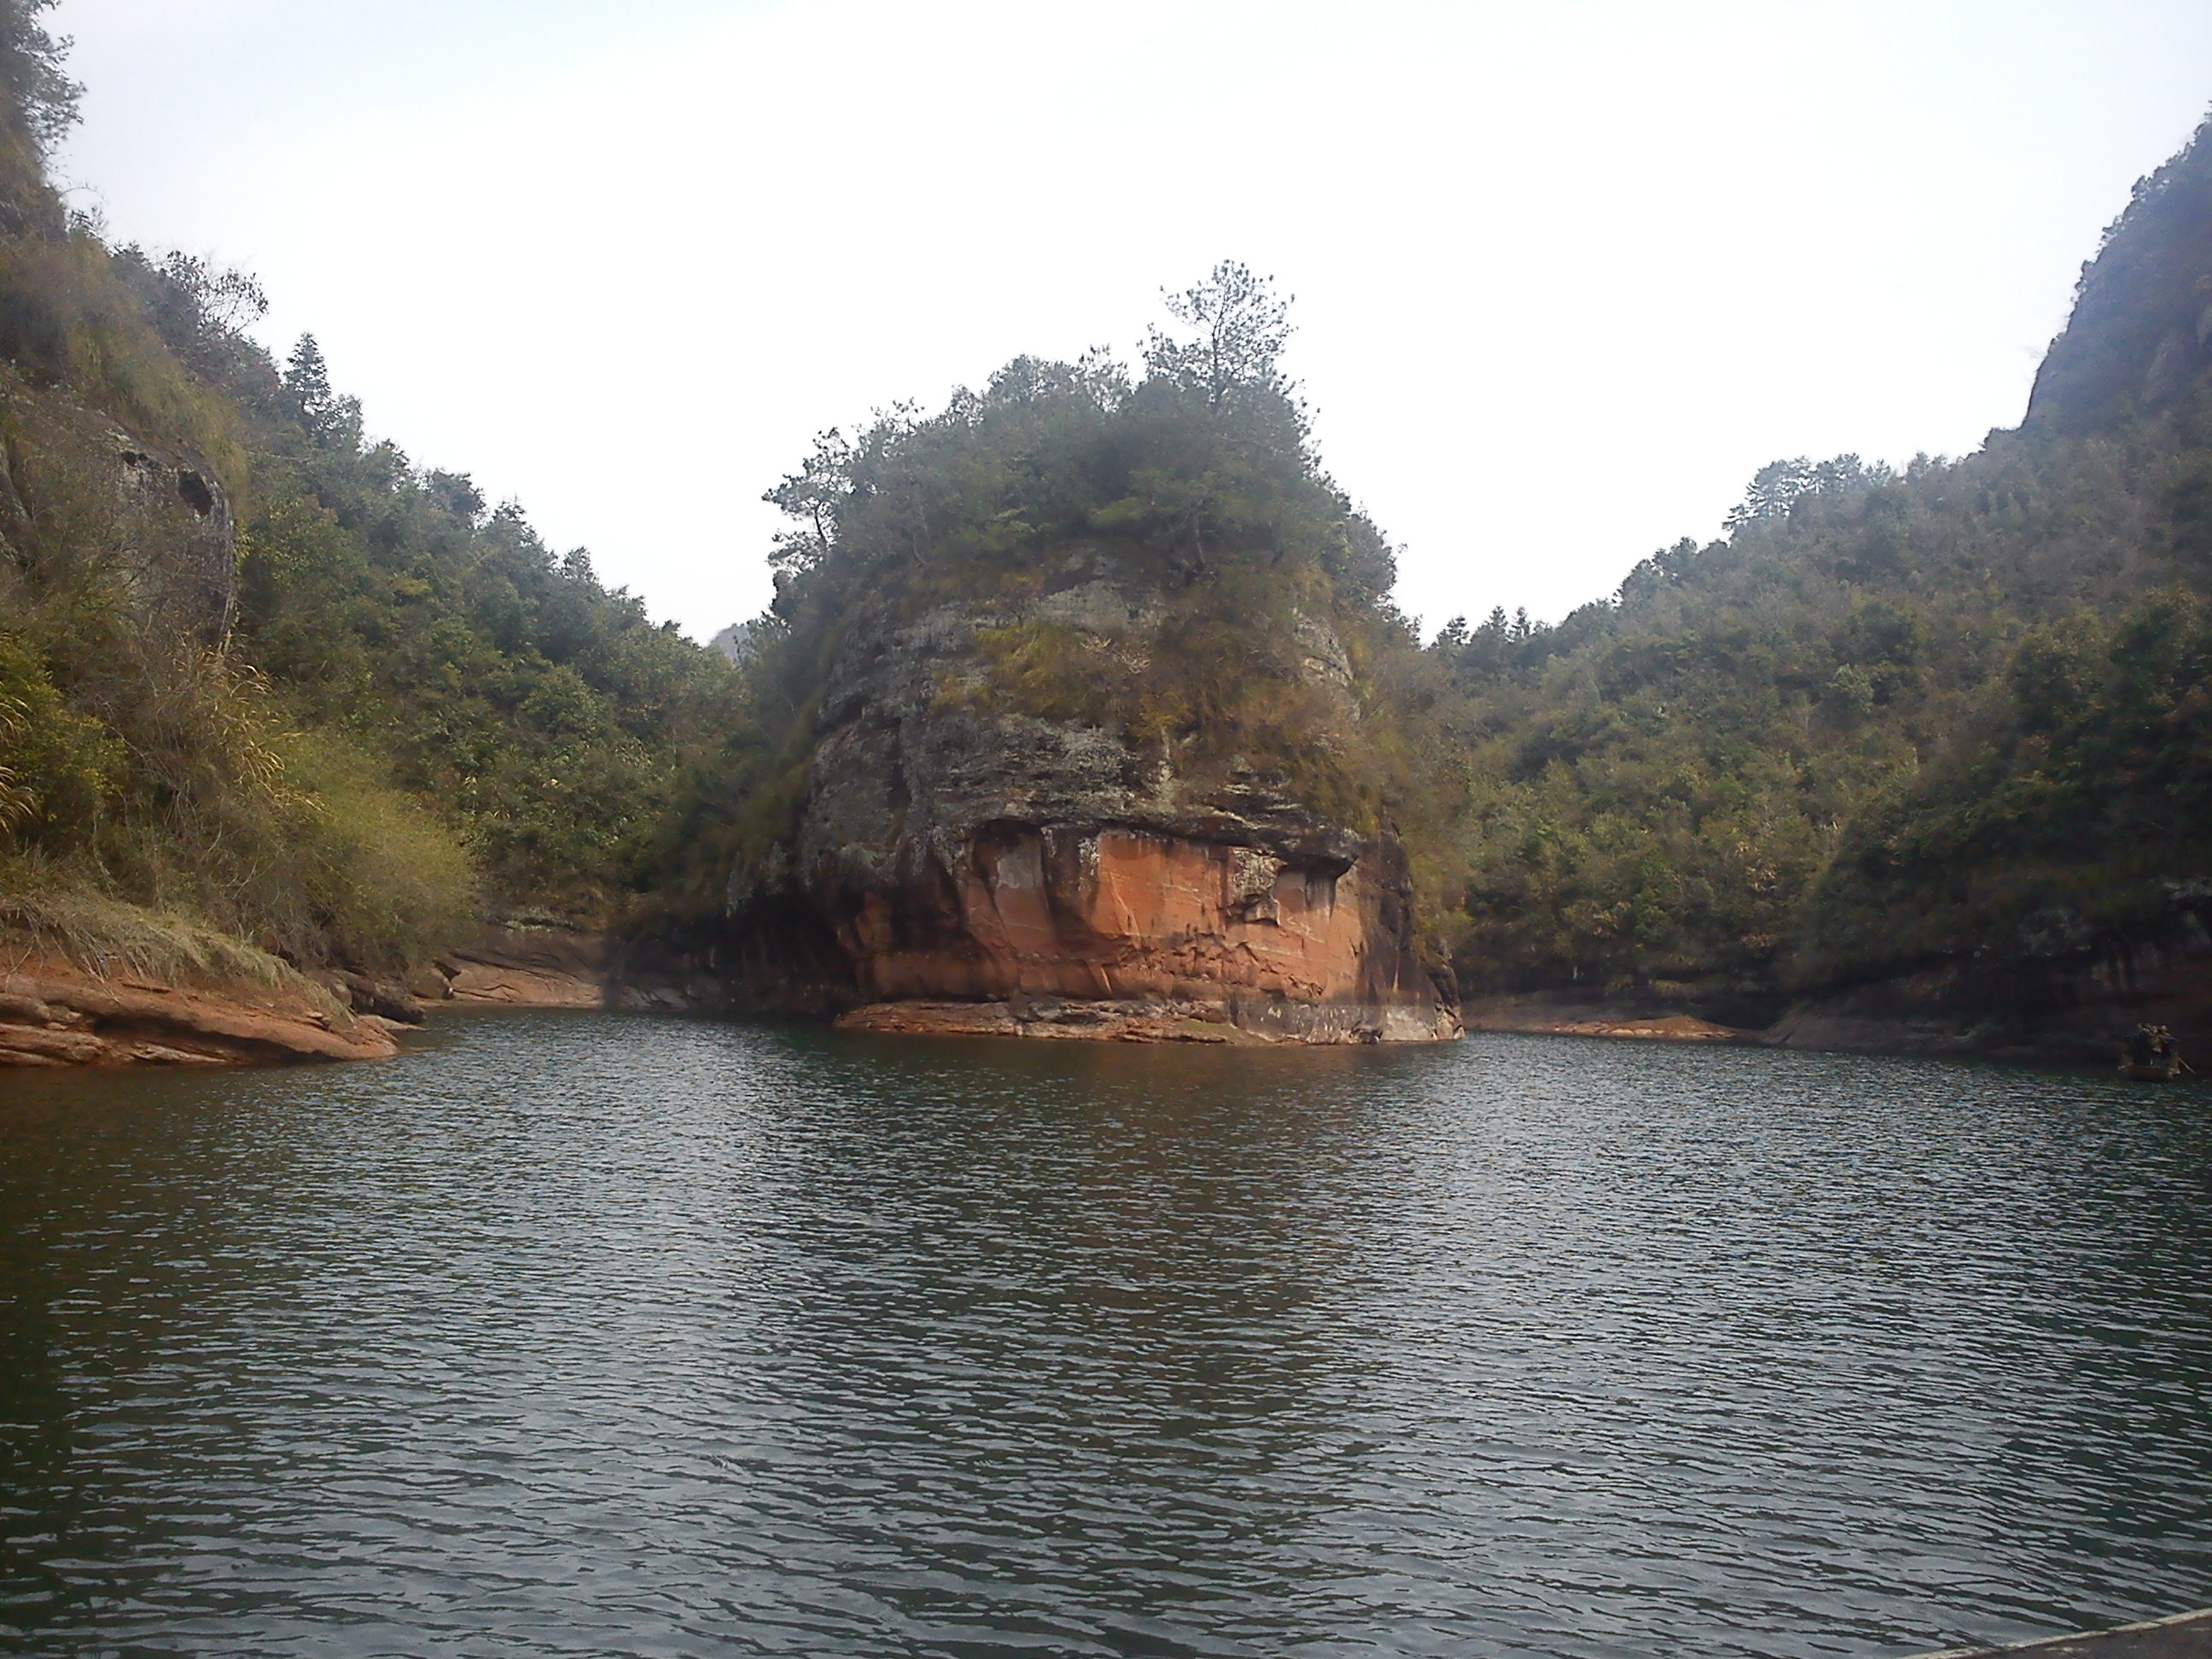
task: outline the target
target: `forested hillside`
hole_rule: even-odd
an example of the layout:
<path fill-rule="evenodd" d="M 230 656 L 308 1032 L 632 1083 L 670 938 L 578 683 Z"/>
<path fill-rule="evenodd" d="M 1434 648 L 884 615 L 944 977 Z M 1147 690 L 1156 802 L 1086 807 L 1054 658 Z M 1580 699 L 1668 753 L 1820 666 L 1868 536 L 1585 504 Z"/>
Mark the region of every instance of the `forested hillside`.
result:
<path fill-rule="evenodd" d="M 1455 623 L 1434 647 L 1457 687 L 1456 734 L 1472 757 L 1461 842 L 1469 883 L 1454 954 L 1470 986 L 1502 990 L 1569 986 L 1702 994 L 1756 1013 L 1792 991 L 1851 982 L 1939 960 L 1972 960 L 1987 975 L 2157 933 L 2212 890 L 2212 782 L 2204 585 L 2212 575 L 2212 139 L 2205 132 L 2142 186 L 2084 274 L 2071 325 L 2049 354 L 2026 423 L 1959 461 L 1919 459 L 1900 473 L 1848 458 L 1765 468 L 1720 541 L 1680 544 L 1639 564 L 1616 594 L 1546 629 L 1494 617 L 1475 629 Z"/>
<path fill-rule="evenodd" d="M 1762 1024 L 1797 997 L 1961 964 L 1984 999 L 2045 995 L 2051 978 L 2189 938 L 2212 893 L 2204 676 L 2212 536 L 2212 141 L 2203 135 L 2142 186 L 2084 273 L 2073 322 L 2045 364 L 2028 419 L 1961 459 L 1783 461 L 1761 470 L 1717 541 L 1680 543 L 1638 564 L 1615 593 L 1549 627 L 1504 616 L 1453 623 L 1421 652 L 1389 602 L 1389 548 L 1319 470 L 1289 389 L 1273 378 L 1225 412 L 1190 358 L 1158 356 L 1133 379 L 1110 363 L 1018 363 L 933 417 L 902 411 L 848 441 L 834 434 L 772 497 L 794 515 L 775 609 L 745 635 L 755 717 L 696 813 L 678 908 L 710 918 L 731 895 L 737 915 L 792 875 L 797 822 L 840 651 L 956 599 L 1003 609 L 939 696 L 1106 734 L 1201 784 L 1249 773 L 1403 848 L 1421 938 L 1473 993 L 1545 990 L 1687 1002 Z M 1060 617 L 1044 599 L 1091 576 L 1102 554 L 1152 619 Z M 1299 629 L 1316 621 L 1344 643 L 1349 702 L 1302 669 Z"/>
<path fill-rule="evenodd" d="M 302 967 L 397 971 L 496 916 L 534 915 L 647 936 L 741 978 L 776 950 L 908 960 L 922 934 L 956 936 L 954 890 L 1013 843 L 1118 825 L 1319 882 L 1358 869 L 1400 996 L 1411 973 L 1477 993 L 1557 992 L 1679 1000 L 1763 1021 L 1797 998 L 1944 968 L 1997 999 L 2212 936 L 2212 128 L 2142 185 L 2091 263 L 2022 422 L 1961 459 L 1780 461 L 1761 471 L 1718 540 L 1671 546 L 1554 627 L 1498 613 L 1422 645 L 1392 604 L 1393 550 L 1321 466 L 1298 397 L 1275 366 L 1289 324 L 1273 291 L 1234 264 L 1179 296 L 1136 365 L 1019 360 L 932 415 L 904 404 L 848 436 L 832 432 L 769 497 L 791 514 L 770 613 L 698 647 L 474 487 L 371 438 L 310 338 L 278 363 L 248 333 L 266 307 L 251 276 L 111 240 L 56 195 L 45 167 L 76 106 L 40 0 L 0 3 L 0 927 L 103 958 L 270 951 Z M 1242 927 L 1276 902 L 1255 885 L 1221 927 Z"/>
<path fill-rule="evenodd" d="M 245 333 L 265 303 L 250 276 L 106 241 L 98 223 L 67 213 L 44 173 L 46 154 L 74 118 L 76 92 L 40 21 L 47 0 L 0 0 L 0 922 L 99 956 L 223 954 L 227 935 L 307 966 L 395 970 L 470 932 L 480 915 L 529 911 L 603 926 L 628 890 L 696 740 L 734 690 L 726 662 L 649 621 L 637 599 L 600 584 L 582 552 L 555 555 L 512 507 L 490 511 L 467 477 L 427 468 L 365 434 L 359 406 L 334 391 L 315 343 L 305 339 L 282 368 Z"/>

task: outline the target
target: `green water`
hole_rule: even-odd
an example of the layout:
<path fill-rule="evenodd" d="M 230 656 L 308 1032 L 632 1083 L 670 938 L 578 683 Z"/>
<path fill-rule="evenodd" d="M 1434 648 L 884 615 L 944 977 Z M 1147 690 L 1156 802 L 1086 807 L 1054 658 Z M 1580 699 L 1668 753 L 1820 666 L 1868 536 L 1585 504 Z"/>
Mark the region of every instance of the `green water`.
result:
<path fill-rule="evenodd" d="M 1236 1051 L 848 1038 L 818 1030 L 563 1014 L 456 1017 L 401 1062 L 319 1071 L 0 1078 L 0 1646 L 33 1655 L 1220 1655 L 1874 1656 L 2075 1627 L 2212 1602 L 2212 1097 L 2190 1090 L 1915 1062 L 1496 1036 L 1435 1050 Z"/>

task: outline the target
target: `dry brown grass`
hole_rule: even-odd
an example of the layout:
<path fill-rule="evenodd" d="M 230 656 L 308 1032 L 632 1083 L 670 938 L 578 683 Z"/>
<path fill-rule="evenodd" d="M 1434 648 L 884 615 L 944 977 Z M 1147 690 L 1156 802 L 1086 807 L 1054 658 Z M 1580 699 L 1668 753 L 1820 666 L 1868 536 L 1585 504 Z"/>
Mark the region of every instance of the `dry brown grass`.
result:
<path fill-rule="evenodd" d="M 280 958 L 187 915 L 157 911 L 112 897 L 70 878 L 70 873 L 18 858 L 0 858 L 0 971 L 15 971 L 40 957 L 59 957 L 100 980 L 130 978 L 212 989 L 246 987 L 296 996 L 337 1017 L 344 1012 L 330 994 Z"/>

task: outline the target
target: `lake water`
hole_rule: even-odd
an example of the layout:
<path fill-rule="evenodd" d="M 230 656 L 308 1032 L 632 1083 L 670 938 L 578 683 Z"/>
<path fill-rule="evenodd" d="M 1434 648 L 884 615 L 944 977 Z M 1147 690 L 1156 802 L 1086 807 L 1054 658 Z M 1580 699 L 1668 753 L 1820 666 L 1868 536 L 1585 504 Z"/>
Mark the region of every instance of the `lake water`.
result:
<path fill-rule="evenodd" d="M 2146 1616 L 2212 1601 L 2212 1092 L 1917 1061 L 1493 1036 L 1432 1050 L 1241 1051 L 854 1038 L 815 1030 L 574 1014 L 453 1016 L 398 1063 L 291 1072 L 0 1078 L 0 1647 L 33 1655 L 381 1656 L 1877 1656 Z"/>

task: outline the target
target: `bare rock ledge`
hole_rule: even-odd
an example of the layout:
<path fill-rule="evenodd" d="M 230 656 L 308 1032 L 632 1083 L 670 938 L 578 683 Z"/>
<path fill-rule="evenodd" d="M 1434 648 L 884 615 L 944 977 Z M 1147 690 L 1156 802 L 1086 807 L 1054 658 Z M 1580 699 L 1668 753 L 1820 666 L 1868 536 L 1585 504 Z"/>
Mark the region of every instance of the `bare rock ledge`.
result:
<path fill-rule="evenodd" d="M 486 926 L 474 939 L 439 962 L 439 971 L 447 981 L 440 996 L 462 1003 L 489 1004 L 519 1008 L 598 1008 L 607 1005 L 611 945 L 603 936 L 561 927 L 510 924 Z"/>
<path fill-rule="evenodd" d="M 1045 1039 L 1260 1046 L 1279 1044 L 1337 1045 L 1395 1041 L 1442 1041 L 1457 1035 L 1455 1029 L 1434 1025 L 1411 1009 L 1386 1006 L 1304 1005 L 1270 1000 L 1237 1002 L 1198 999 L 1126 1000 L 1018 997 L 1002 1001 L 957 1002 L 921 1000 L 874 1003 L 850 1011 L 836 1020 L 838 1029 L 897 1035 L 1008 1036 Z"/>
<path fill-rule="evenodd" d="M 161 984 L 132 978 L 100 979 L 63 960 L 38 957 L 0 975 L 0 1068 L 295 1063 L 387 1058 L 399 1052 L 394 1023 L 372 1016 L 355 1016 L 310 988 L 234 985 L 220 989 Z"/>

